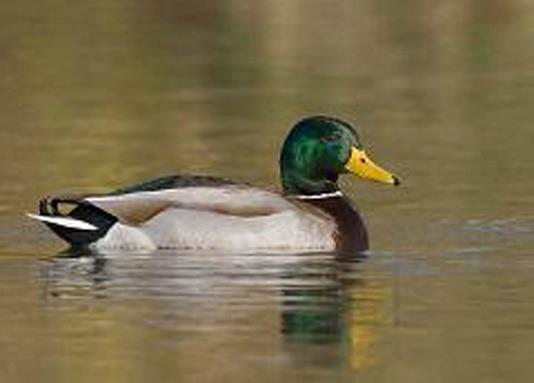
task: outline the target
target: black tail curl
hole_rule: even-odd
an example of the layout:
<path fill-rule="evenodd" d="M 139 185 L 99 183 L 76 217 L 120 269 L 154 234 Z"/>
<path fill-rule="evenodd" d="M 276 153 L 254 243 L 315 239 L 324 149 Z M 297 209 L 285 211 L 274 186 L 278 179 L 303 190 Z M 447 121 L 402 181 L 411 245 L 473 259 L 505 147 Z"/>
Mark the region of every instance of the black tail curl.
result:
<path fill-rule="evenodd" d="M 54 223 L 44 222 L 54 233 L 74 247 L 84 247 L 104 236 L 107 232 L 118 220 L 116 217 L 84 200 L 84 197 L 76 196 L 59 196 L 57 197 L 48 197 L 42 198 L 39 202 L 38 210 L 41 215 L 47 216 L 71 218 L 83 221 L 95 226 L 98 230 L 83 230 L 66 227 Z"/>

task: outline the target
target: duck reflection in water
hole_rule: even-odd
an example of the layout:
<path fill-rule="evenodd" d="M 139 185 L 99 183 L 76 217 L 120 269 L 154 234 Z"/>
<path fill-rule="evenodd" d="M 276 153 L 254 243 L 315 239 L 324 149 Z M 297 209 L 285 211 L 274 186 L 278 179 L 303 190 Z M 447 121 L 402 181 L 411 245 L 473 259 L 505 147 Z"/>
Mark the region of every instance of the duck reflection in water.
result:
<path fill-rule="evenodd" d="M 318 345 L 336 343 L 340 345 L 340 352 L 345 353 L 349 365 L 356 369 L 372 363 L 372 347 L 376 340 L 376 327 L 388 321 L 386 305 L 391 295 L 388 287 L 376 280 L 363 277 L 358 265 L 367 258 L 367 253 L 362 253 L 357 256 L 339 254 L 327 265 L 315 268 L 315 273 L 308 274 L 309 284 L 291 283 L 292 278 L 302 281 L 303 275 L 298 270 L 294 273 L 289 272 L 285 276 L 289 283 L 282 285 L 281 292 L 284 296 L 282 319 L 282 330 L 288 343 L 309 343 Z M 325 363 L 323 358 L 320 362 Z"/>
<path fill-rule="evenodd" d="M 320 356 L 322 363 L 338 363 L 340 357 L 355 369 L 372 361 L 370 354 L 375 339 L 374 330 L 384 319 L 384 309 L 388 296 L 387 289 L 375 280 L 363 277 L 361 263 L 366 256 L 322 254 L 285 256 L 261 255 L 152 254 L 148 255 L 115 254 L 111 255 L 82 255 L 77 253 L 60 255 L 44 263 L 43 272 L 48 300 L 67 298 L 66 303 L 76 299 L 98 299 L 100 306 L 109 298 L 110 304 L 106 309 L 112 310 L 126 302 L 134 302 L 131 315 L 135 317 L 137 308 L 148 312 L 149 318 L 128 318 L 128 321 L 139 320 L 139 326 L 145 326 L 148 321 L 153 326 L 180 332 L 225 331 L 227 336 L 233 332 L 237 334 L 247 331 L 254 333 L 278 333 L 281 342 L 277 344 L 299 359 L 300 350 L 305 344 L 329 347 L 336 344 L 337 353 Z"/>

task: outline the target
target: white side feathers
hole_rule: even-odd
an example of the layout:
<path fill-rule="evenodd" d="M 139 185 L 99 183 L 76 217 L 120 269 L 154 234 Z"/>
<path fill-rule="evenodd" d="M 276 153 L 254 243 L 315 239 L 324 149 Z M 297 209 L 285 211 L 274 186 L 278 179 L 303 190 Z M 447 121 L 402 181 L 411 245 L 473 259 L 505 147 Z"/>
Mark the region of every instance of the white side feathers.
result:
<path fill-rule="evenodd" d="M 81 220 L 71 218 L 63 217 L 46 216 L 42 215 L 38 215 L 27 213 L 26 215 L 30 218 L 43 222 L 49 223 L 69 228 L 88 231 L 94 231 L 99 229 L 96 226 Z"/>

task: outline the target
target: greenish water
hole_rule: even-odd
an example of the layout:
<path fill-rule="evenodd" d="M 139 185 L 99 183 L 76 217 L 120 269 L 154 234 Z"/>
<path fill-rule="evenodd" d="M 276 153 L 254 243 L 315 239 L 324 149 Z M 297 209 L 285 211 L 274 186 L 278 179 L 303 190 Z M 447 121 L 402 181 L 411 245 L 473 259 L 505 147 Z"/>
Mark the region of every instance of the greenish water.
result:
<path fill-rule="evenodd" d="M 289 1 L 139 2 L 125 0 L 81 3 L 25 1 L 0 4 L 0 180 L 0 378 L 2 382 L 282 381 L 480 382 L 529 381 L 533 379 L 532 348 L 534 341 L 534 166 L 532 144 L 534 137 L 534 6 L 530 0 L 451 1 L 440 3 L 417 1 Z M 358 182 L 352 189 L 370 232 L 372 249 L 366 258 L 342 258 L 329 254 L 292 256 L 157 252 L 153 254 L 109 254 L 101 257 L 57 258 L 64 245 L 36 223 L 26 221 L 22 213 L 34 210 L 39 196 L 68 191 L 100 191 L 168 173 L 185 172 L 218 175 L 263 185 L 277 185 L 277 151 L 289 126 L 302 116 L 321 112 L 356 122 L 375 159 L 404 178 L 401 189 Z"/>

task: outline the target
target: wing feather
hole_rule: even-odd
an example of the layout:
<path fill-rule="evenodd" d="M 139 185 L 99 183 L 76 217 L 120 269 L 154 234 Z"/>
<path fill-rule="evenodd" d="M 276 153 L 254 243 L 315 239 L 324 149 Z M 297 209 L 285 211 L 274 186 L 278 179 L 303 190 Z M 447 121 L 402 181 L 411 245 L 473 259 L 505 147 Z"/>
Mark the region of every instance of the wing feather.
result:
<path fill-rule="evenodd" d="M 245 217 L 252 217 L 268 215 L 292 209 L 292 205 L 277 193 L 251 187 L 230 185 L 221 187 L 189 187 L 156 191 L 147 191 L 117 195 L 89 197 L 86 201 L 111 214 L 119 219 L 123 223 L 138 225 L 148 221 L 155 216 L 168 209 L 176 208 L 189 210 L 204 211 L 226 215 Z"/>

